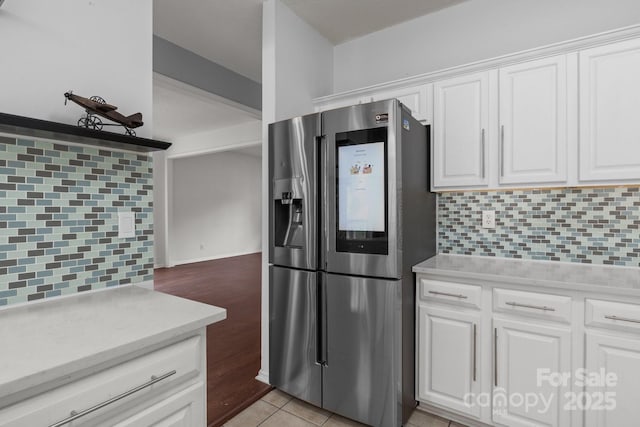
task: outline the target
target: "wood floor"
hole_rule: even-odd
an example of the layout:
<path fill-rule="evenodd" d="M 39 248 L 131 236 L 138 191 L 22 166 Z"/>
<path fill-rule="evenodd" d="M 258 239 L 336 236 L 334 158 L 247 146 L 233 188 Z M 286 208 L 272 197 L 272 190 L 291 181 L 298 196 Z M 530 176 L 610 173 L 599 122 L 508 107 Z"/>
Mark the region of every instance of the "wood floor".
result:
<path fill-rule="evenodd" d="M 261 253 L 247 255 L 167 268 L 156 269 L 154 280 L 156 290 L 177 296 L 222 307 L 227 309 L 227 320 L 207 327 L 207 374 L 208 378 L 207 391 L 207 418 L 209 427 L 220 426 L 271 390 L 269 386 L 254 379 L 260 368 L 261 282 Z"/>

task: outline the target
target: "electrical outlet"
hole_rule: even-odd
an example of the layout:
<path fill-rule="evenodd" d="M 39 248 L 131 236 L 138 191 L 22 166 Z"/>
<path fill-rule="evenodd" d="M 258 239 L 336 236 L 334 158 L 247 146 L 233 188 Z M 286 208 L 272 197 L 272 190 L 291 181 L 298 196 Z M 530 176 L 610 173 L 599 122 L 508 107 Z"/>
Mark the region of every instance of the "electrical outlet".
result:
<path fill-rule="evenodd" d="M 488 228 L 492 229 L 495 228 L 495 218 L 496 220 L 495 211 L 493 210 L 489 210 L 485 211 L 482 211 L 482 228 Z"/>

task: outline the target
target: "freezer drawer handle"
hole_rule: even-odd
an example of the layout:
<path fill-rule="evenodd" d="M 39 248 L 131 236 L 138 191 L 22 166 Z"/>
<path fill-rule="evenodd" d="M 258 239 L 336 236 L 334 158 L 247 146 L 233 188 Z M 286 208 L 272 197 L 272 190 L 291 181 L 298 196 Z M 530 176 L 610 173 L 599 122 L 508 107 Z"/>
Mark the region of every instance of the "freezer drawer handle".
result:
<path fill-rule="evenodd" d="M 174 370 L 157 377 L 152 376 L 150 381 L 129 390 L 112 398 L 80 412 L 71 411 L 71 416 L 63 420 L 50 425 L 49 427 L 60 427 L 73 421 L 105 407 L 157 383 L 175 374 L 178 371 Z"/>
<path fill-rule="evenodd" d="M 504 304 L 509 305 L 515 307 L 529 308 L 534 309 L 545 311 L 555 311 L 555 308 L 550 307 L 546 306 L 540 306 L 525 304 L 523 304 L 515 302 L 507 302 Z"/>
<path fill-rule="evenodd" d="M 435 291 L 427 291 L 431 294 L 443 296 L 447 296 L 457 298 L 463 299 L 467 299 L 469 297 L 468 296 L 461 294 L 455 294 L 443 292 Z"/>
<path fill-rule="evenodd" d="M 613 320 L 617 320 L 627 322 L 636 323 L 640 323 L 640 320 L 629 318 L 621 317 L 614 315 L 605 315 L 604 318 Z"/>

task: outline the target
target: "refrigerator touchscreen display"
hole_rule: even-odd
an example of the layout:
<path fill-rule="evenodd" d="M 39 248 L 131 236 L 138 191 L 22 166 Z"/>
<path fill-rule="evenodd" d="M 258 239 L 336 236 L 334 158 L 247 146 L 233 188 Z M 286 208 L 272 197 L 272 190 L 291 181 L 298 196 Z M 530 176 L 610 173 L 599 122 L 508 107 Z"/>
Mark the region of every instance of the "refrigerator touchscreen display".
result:
<path fill-rule="evenodd" d="M 388 249 L 387 220 L 387 127 L 345 132 L 336 134 L 336 175 L 337 179 L 336 188 L 337 198 L 336 251 L 343 252 L 386 254 Z"/>
<path fill-rule="evenodd" d="M 339 229 L 345 231 L 364 231 L 385 232 L 385 190 L 384 155 L 384 141 L 361 144 L 339 146 L 338 150 L 339 180 Z"/>

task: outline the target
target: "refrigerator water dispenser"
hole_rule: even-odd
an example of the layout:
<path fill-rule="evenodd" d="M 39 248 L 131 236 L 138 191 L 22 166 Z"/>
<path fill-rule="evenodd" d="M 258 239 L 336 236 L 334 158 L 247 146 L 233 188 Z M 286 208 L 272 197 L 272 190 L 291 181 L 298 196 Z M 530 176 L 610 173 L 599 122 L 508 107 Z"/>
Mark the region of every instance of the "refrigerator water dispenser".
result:
<path fill-rule="evenodd" d="M 303 199 L 297 195 L 293 184 L 299 184 L 300 179 L 285 179 L 275 181 L 275 186 L 278 191 L 274 192 L 275 200 L 273 201 L 274 205 L 274 242 L 275 246 L 297 249 L 304 247 Z M 286 189 L 286 191 L 281 190 Z"/>

